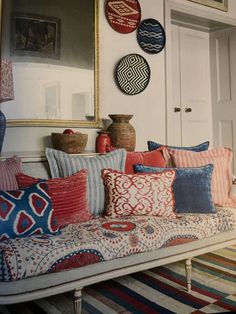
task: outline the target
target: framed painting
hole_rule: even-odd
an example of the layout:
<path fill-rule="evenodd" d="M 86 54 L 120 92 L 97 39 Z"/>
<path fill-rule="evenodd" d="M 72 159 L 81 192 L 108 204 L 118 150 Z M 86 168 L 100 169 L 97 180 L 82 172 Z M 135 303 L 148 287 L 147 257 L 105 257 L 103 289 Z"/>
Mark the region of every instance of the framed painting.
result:
<path fill-rule="evenodd" d="M 189 1 L 201 4 L 207 6 L 211 7 L 224 11 L 228 11 L 228 0 L 189 0 Z"/>
<path fill-rule="evenodd" d="M 23 55 L 41 57 L 54 58 L 59 59 L 60 53 L 60 19 L 54 17 L 38 16 L 40 15 L 22 14 L 18 13 L 12 15 L 11 24 L 11 55 Z"/>

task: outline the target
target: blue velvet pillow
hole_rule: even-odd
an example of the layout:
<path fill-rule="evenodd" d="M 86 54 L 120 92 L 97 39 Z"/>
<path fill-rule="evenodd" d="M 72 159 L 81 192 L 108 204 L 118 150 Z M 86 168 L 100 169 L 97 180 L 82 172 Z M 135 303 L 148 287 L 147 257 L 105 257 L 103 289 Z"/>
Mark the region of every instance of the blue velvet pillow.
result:
<path fill-rule="evenodd" d="M 0 191 L 0 240 L 3 240 L 11 238 L 21 237 L 38 234 L 56 234 L 58 231 L 57 221 L 55 220 L 50 196 L 48 194 L 48 188 L 47 183 L 42 181 L 27 188 L 11 191 Z"/>
<path fill-rule="evenodd" d="M 163 146 L 165 146 L 172 149 L 179 149 L 192 151 L 197 152 L 208 150 L 209 146 L 209 141 L 207 141 L 195 146 L 187 147 L 173 146 L 165 145 L 158 143 L 150 141 L 147 142 L 148 146 L 148 150 L 151 151 L 159 148 Z"/>
<path fill-rule="evenodd" d="M 176 170 L 176 178 L 174 182 L 173 187 L 175 202 L 175 208 L 177 213 L 215 213 L 216 211 L 212 199 L 211 188 L 211 184 L 212 174 L 214 166 L 212 164 L 208 164 L 208 165 L 200 167 L 186 168 L 167 168 Z M 152 167 L 145 166 L 140 164 L 136 164 L 134 168 L 136 172 L 161 172 L 167 169 L 166 168 Z"/>

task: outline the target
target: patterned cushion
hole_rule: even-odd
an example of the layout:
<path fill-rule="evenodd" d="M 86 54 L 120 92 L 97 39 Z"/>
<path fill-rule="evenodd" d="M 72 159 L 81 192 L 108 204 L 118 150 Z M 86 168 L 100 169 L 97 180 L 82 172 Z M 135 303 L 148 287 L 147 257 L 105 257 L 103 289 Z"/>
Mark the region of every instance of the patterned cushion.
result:
<path fill-rule="evenodd" d="M 42 236 L 14 239 L 6 241 L 0 241 L 0 281 L 16 281 L 22 279 L 65 270 L 82 267 L 86 265 L 110 260 L 114 260 L 114 265 L 123 262 L 120 258 L 134 254 L 155 251 L 157 257 L 159 248 L 174 246 L 192 241 L 200 240 L 207 245 L 208 238 L 221 233 L 223 238 L 224 231 L 233 230 L 236 225 L 235 216 L 232 210 L 222 208 L 217 210 L 216 214 L 201 215 L 197 214 L 183 214 L 179 219 L 170 219 L 165 217 L 145 216 L 133 216 L 114 218 L 100 218 L 78 224 L 70 224 L 61 230 L 61 234 L 57 236 L 42 235 Z M 104 313 L 104 311 L 92 311 L 89 313 Z M 150 312 L 150 308 L 144 313 L 157 313 L 157 311 Z M 10 312 L 15 314 L 26 313 L 25 311 L 19 312 Z M 182 313 L 190 313 L 190 311 L 180 311 L 175 312 Z M 68 310 L 62 313 L 72 313 L 73 311 Z M 60 313 L 57 311 L 48 311 L 51 313 Z M 140 256 L 136 255 L 137 260 Z M 42 276 L 41 280 L 45 280 Z M 112 313 L 108 311 L 105 313 Z M 132 311 L 136 313 L 139 311 Z"/>
<path fill-rule="evenodd" d="M 56 219 L 55 219 L 50 198 L 48 194 L 48 185 L 44 182 L 40 182 L 33 185 L 29 188 L 10 191 L 0 191 L 0 240 L 4 240 L 10 238 L 20 237 L 38 234 L 56 234 L 58 231 L 58 227 Z"/>
<path fill-rule="evenodd" d="M 109 169 L 103 169 L 103 176 L 106 194 L 106 205 L 105 216 L 116 217 L 134 215 L 145 215 L 162 216 L 171 218 L 175 218 L 176 216 L 174 212 L 174 199 L 172 186 L 176 175 L 175 170 L 167 170 L 161 173 L 149 174 L 139 174 L 129 175 L 119 172 L 113 171 Z"/>
<path fill-rule="evenodd" d="M 210 164 L 202 167 L 186 168 L 168 168 L 176 171 L 176 178 L 173 185 L 173 188 L 175 200 L 175 208 L 177 213 L 216 213 L 212 199 L 211 188 L 211 181 L 212 177 L 213 165 Z M 143 173 L 153 173 L 157 172 L 159 173 L 167 169 L 165 168 L 149 167 L 139 164 L 135 166 L 135 171 Z"/>
<path fill-rule="evenodd" d="M 209 141 L 205 142 L 195 146 L 188 147 L 170 146 L 149 141 L 147 142 L 148 146 L 148 149 L 151 151 L 155 149 L 162 149 L 163 155 L 166 162 L 166 166 L 169 167 L 174 167 L 169 150 L 170 149 L 185 150 L 189 151 L 193 151 L 198 152 L 208 150 L 209 145 Z"/>
<path fill-rule="evenodd" d="M 0 190 L 1 190 L 5 191 L 18 189 L 18 185 L 15 176 L 17 173 L 22 171 L 22 163 L 20 158 L 15 156 L 7 159 L 3 161 L 0 161 Z"/>
<path fill-rule="evenodd" d="M 154 142 L 150 141 L 147 142 L 149 151 L 151 151 L 159 148 L 165 146 L 171 149 L 176 149 L 192 151 L 198 152 L 208 150 L 209 146 L 209 141 L 207 141 L 195 146 L 186 147 L 176 146 L 170 146 Z"/>
<path fill-rule="evenodd" d="M 166 163 L 161 150 L 154 150 L 150 152 L 149 151 L 145 152 L 127 152 L 125 168 L 125 173 L 128 174 L 134 174 L 134 168 L 133 168 L 135 164 L 141 164 L 156 167 L 165 167 Z"/>
<path fill-rule="evenodd" d="M 87 199 L 87 170 L 82 170 L 69 177 L 61 178 L 48 179 L 47 182 L 49 190 L 49 194 L 52 200 L 52 204 L 53 206 L 56 219 L 60 227 L 70 223 L 77 223 L 88 220 L 91 218 L 90 212 Z M 33 184 L 38 182 L 40 179 L 29 176 L 19 172 L 16 176 L 20 188 L 24 188 L 28 187 Z"/>
<path fill-rule="evenodd" d="M 232 185 L 232 162 L 233 154 L 231 149 L 227 148 L 215 148 L 207 151 L 199 152 L 195 152 L 180 150 L 170 150 L 171 155 L 174 163 L 176 167 L 197 167 L 212 163 L 214 166 L 212 177 L 212 197 L 214 203 L 220 206 L 230 206 L 236 204 L 229 195 Z"/>
<path fill-rule="evenodd" d="M 92 214 L 98 215 L 102 213 L 104 209 L 104 187 L 101 175 L 101 171 L 106 168 L 109 168 L 120 171 L 124 171 L 125 163 L 126 153 L 125 149 L 118 149 L 104 155 L 97 155 L 92 157 L 75 155 L 70 155 L 64 152 L 49 148 L 46 148 L 46 156 L 49 163 L 50 170 L 53 177 L 62 177 L 69 176 L 80 170 L 84 169 L 88 169 L 88 189 L 89 201 L 90 209 Z"/>

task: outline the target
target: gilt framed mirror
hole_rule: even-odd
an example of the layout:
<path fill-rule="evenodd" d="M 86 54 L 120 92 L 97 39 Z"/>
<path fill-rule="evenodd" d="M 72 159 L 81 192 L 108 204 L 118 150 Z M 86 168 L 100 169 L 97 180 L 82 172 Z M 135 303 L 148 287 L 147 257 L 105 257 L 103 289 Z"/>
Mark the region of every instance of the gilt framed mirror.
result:
<path fill-rule="evenodd" d="M 2 4 L 1 15 L 1 59 L 7 59 L 11 61 L 13 73 L 14 99 L 0 104 L 1 108 L 7 119 L 7 126 L 19 126 L 94 127 L 99 127 L 99 91 L 98 84 L 99 80 L 98 61 L 99 52 L 98 47 L 98 15 L 99 0 L 42 0 L 38 1 L 32 0 L 0 0 Z"/>

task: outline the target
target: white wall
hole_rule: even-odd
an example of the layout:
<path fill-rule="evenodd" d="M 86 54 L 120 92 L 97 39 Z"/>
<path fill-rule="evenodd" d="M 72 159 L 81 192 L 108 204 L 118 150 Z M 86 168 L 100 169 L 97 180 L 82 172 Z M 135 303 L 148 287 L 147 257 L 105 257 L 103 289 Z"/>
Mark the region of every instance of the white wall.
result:
<path fill-rule="evenodd" d="M 165 141 L 165 79 L 164 56 L 164 51 L 158 54 L 151 55 L 144 52 L 139 46 L 136 37 L 136 31 L 129 34 L 120 34 L 112 29 L 106 20 L 104 15 L 102 14 L 100 30 L 101 50 L 101 92 L 100 96 L 101 110 L 101 117 L 106 118 L 108 113 L 124 113 L 135 114 L 130 123 L 136 128 L 137 138 L 136 150 L 142 150 L 147 148 L 146 143 L 147 139 L 159 139 L 159 141 Z M 143 92 L 137 95 L 132 96 L 122 93 L 116 85 L 113 78 L 114 68 L 119 59 L 130 53 L 137 53 L 143 56 L 149 64 L 151 71 L 151 76 L 149 84 Z M 142 19 L 153 17 L 163 24 L 163 1 L 158 0 L 141 0 L 140 3 L 142 10 Z M 99 10 L 103 13 L 103 4 Z"/>
<path fill-rule="evenodd" d="M 109 25 L 106 19 L 104 11 L 104 5 L 105 1 L 100 0 L 100 91 L 100 114 L 101 118 L 107 118 L 109 113 L 125 113 L 134 114 L 131 124 L 135 127 L 137 136 L 136 150 L 143 150 L 147 149 L 146 142 L 148 139 L 165 142 L 166 131 L 165 98 L 165 52 L 153 55 L 145 53 L 139 46 L 136 39 L 136 32 L 128 34 L 121 34 L 114 31 Z M 126 95 L 121 92 L 116 85 L 114 79 L 114 68 L 119 59 L 130 53 L 140 53 L 148 62 L 151 69 L 151 77 L 150 82 L 146 89 L 140 94 L 133 96 Z M 43 151 L 45 146 L 50 144 L 50 134 L 53 132 L 62 132 L 61 128 L 29 127 L 19 127 L 17 128 L 7 128 L 3 148 L 3 152 L 12 151 Z M 156 19 L 162 24 L 164 24 L 164 0 L 139 0 L 142 11 L 142 20 L 151 17 Z M 229 0 L 229 12 L 224 12 L 210 8 L 185 0 L 174 0 L 178 3 L 183 3 L 192 7 L 206 11 L 213 12 L 227 16 L 236 18 L 236 0 Z M 96 136 L 96 130 L 92 129 L 81 130 L 89 134 L 89 139 L 87 147 L 88 150 L 93 150 Z"/>

